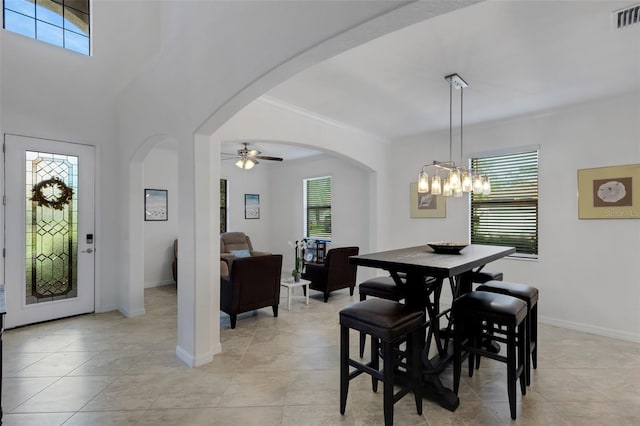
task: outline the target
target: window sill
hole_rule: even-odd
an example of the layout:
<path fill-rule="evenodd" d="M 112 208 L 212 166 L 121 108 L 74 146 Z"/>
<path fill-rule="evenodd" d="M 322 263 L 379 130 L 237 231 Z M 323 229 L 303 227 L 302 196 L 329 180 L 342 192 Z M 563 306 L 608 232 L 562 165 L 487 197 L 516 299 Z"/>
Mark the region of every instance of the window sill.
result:
<path fill-rule="evenodd" d="M 515 254 L 517 255 L 509 255 L 503 259 L 522 261 L 537 262 L 540 255 Z"/>

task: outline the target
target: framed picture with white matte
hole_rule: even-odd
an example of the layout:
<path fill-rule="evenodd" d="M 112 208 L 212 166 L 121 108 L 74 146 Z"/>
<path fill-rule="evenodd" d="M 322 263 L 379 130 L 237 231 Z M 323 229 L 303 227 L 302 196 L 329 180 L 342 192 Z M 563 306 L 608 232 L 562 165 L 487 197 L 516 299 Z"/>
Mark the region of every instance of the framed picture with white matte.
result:
<path fill-rule="evenodd" d="M 245 194 L 245 219 L 260 219 L 260 194 Z"/>
<path fill-rule="evenodd" d="M 446 198 L 442 195 L 422 194 L 418 192 L 417 183 L 410 183 L 410 218 L 446 218 Z"/>
<path fill-rule="evenodd" d="M 160 189 L 145 189 L 145 202 L 144 221 L 168 221 L 168 191 Z"/>
<path fill-rule="evenodd" d="M 578 170 L 578 219 L 640 219 L 640 164 L 625 165 L 585 169 Z"/>

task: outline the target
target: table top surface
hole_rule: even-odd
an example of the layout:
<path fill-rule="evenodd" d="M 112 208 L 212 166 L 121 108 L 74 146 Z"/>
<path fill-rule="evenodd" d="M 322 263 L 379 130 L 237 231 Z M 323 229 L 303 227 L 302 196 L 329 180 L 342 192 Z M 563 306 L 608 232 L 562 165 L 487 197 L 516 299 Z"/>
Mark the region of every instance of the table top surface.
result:
<path fill-rule="evenodd" d="M 353 256 L 349 258 L 351 263 L 361 266 L 373 267 L 398 272 L 416 272 L 444 278 L 455 276 L 516 252 L 514 247 L 479 245 L 472 244 L 461 250 L 459 254 L 437 254 L 427 245 L 406 248 Z"/>
<path fill-rule="evenodd" d="M 301 278 L 298 282 L 294 282 L 293 277 L 282 277 L 281 280 L 281 285 L 289 287 L 293 287 L 298 286 L 307 285 L 311 283 L 311 281 L 307 280 Z"/>

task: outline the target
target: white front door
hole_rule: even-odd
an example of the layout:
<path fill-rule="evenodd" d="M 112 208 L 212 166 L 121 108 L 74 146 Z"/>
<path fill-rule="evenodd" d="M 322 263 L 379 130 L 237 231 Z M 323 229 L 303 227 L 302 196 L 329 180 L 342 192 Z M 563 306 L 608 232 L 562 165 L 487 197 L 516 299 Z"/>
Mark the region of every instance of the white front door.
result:
<path fill-rule="evenodd" d="M 90 146 L 14 135 L 5 135 L 5 207 L 4 223 L 5 235 L 4 280 L 7 305 L 6 324 L 7 328 L 85 313 L 94 312 L 94 147 Z"/>

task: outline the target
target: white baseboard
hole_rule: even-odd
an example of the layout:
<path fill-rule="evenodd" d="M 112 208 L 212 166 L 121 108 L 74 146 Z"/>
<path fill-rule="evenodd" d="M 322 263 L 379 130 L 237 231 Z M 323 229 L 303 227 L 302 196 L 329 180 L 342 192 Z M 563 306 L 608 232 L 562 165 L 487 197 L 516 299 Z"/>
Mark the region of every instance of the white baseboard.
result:
<path fill-rule="evenodd" d="M 102 306 L 98 309 L 95 310 L 95 313 L 103 313 L 119 310 L 119 307 L 116 305 L 108 305 L 106 306 Z"/>
<path fill-rule="evenodd" d="M 124 308 L 120 307 L 118 309 L 124 316 L 129 318 L 134 317 L 141 316 L 145 315 L 146 312 L 144 308 L 137 309 L 130 311 Z"/>
<path fill-rule="evenodd" d="M 212 351 L 213 355 L 216 355 L 222 352 L 222 346 L 220 342 L 217 342 L 217 343 L 213 345 Z"/>
<path fill-rule="evenodd" d="M 212 361 L 213 359 L 213 352 L 208 353 L 195 357 L 187 351 L 180 346 L 176 346 L 176 354 L 177 358 L 184 362 L 188 366 L 194 368 L 203 365 Z"/>
<path fill-rule="evenodd" d="M 640 343 L 640 334 L 591 325 L 577 322 L 575 322 L 539 315 L 538 318 L 539 323 L 550 325 L 582 332 L 608 337 L 626 341 Z M 447 306 L 451 304 L 451 298 L 443 297 L 440 300 L 442 305 Z"/>
<path fill-rule="evenodd" d="M 553 318 L 538 316 L 539 322 L 550 325 L 573 330 L 623 340 L 633 342 L 640 343 L 640 334 L 632 333 L 624 331 L 612 329 L 596 326 Z"/>
<path fill-rule="evenodd" d="M 175 281 L 171 280 L 162 280 L 164 281 L 152 282 L 145 282 L 144 284 L 144 288 L 150 288 L 167 285 L 176 285 Z"/>

